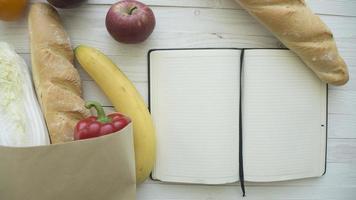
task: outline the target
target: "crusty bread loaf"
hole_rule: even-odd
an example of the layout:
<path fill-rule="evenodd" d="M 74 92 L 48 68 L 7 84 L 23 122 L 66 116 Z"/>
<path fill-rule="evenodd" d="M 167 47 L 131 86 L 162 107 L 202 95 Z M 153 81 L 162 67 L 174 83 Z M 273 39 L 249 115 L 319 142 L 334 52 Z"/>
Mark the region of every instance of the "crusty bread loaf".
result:
<path fill-rule="evenodd" d="M 29 16 L 29 29 L 31 41 L 32 72 L 37 95 L 43 112 L 45 116 L 46 121 L 52 143 L 59 143 L 73 140 L 73 134 L 74 128 L 77 122 L 88 115 L 88 111 L 84 106 L 84 101 L 81 97 L 81 84 L 78 72 L 73 65 L 73 61 L 74 57 L 69 38 L 64 30 L 57 12 L 54 8 L 47 4 L 41 3 L 32 5 Z"/>
<path fill-rule="evenodd" d="M 318 16 L 314 15 L 303 0 L 236 0 L 239 4 L 264 25 L 286 46 L 297 54 L 311 70 L 313 70 L 320 79 L 332 85 L 343 85 L 348 81 L 349 77 L 347 67 L 344 61 L 339 54 L 332 34 L 328 27 L 324 24 Z"/>

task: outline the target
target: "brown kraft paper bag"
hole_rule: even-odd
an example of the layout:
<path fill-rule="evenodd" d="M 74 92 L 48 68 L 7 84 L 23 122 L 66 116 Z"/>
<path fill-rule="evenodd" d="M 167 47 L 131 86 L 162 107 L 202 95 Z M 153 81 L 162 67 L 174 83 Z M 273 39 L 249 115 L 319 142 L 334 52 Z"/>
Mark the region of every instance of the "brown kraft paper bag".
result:
<path fill-rule="evenodd" d="M 0 146 L 0 200 L 134 200 L 136 191 L 135 165 L 134 154 L 132 128 L 132 124 L 130 124 L 119 132 L 96 138 L 46 146 L 28 147 L 6 147 Z"/>

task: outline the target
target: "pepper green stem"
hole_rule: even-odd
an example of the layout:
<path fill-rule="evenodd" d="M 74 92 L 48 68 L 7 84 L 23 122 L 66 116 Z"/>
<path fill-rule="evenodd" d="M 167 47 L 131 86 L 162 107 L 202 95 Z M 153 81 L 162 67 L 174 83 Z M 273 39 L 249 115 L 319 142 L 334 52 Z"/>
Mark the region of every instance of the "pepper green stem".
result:
<path fill-rule="evenodd" d="M 109 117 L 107 117 L 103 108 L 101 104 L 95 101 L 88 101 L 85 103 L 85 107 L 88 109 L 92 108 L 93 107 L 94 107 L 97 113 L 97 121 L 98 121 L 102 123 L 107 123 L 111 121 Z"/>

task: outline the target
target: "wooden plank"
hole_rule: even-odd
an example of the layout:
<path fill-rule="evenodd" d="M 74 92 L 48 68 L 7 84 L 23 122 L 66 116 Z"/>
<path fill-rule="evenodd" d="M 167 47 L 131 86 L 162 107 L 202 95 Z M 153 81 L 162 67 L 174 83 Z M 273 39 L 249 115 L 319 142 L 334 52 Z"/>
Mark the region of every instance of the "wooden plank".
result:
<path fill-rule="evenodd" d="M 179 185 L 162 184 L 160 185 L 144 184 L 137 187 L 137 200 L 179 200 L 183 199 L 196 200 L 218 200 L 222 199 L 225 200 L 252 199 L 256 200 L 273 199 L 293 200 L 297 199 L 310 200 L 338 199 L 349 200 L 353 200 L 355 193 L 355 186 L 333 187 L 321 187 L 317 185 L 308 186 L 259 186 L 247 187 L 247 196 L 243 199 L 240 187 L 238 186 L 201 186 Z"/>
<path fill-rule="evenodd" d="M 341 16 L 356 16 L 356 1 L 344 0 L 326 0 L 328 1 L 322 0 L 309 0 L 308 3 L 310 4 L 308 4 L 315 13 L 320 14 L 340 15 Z"/>
<path fill-rule="evenodd" d="M 98 87 L 96 83 L 92 81 L 83 81 L 82 84 L 83 90 L 84 92 L 83 93 L 84 99 L 89 100 L 95 100 L 100 102 L 105 106 L 112 106 L 111 102 L 107 99 L 102 90 Z M 147 83 L 144 83 L 134 82 L 134 84 L 139 92 L 142 96 L 147 106 L 148 99 L 148 96 Z"/>
<path fill-rule="evenodd" d="M 350 138 L 356 139 L 356 114 L 329 114 L 329 118 L 328 133 L 329 138 L 341 138 L 345 139 Z"/>
<path fill-rule="evenodd" d="M 150 6 L 157 6 L 180 7 L 186 7 L 203 8 L 226 9 L 243 9 L 233 0 L 193 0 L 195 1 L 189 0 L 140 0 Z M 347 16 L 356 16 L 356 1 L 344 0 L 307 0 L 308 5 L 315 13 L 322 14 L 336 15 Z M 117 0 L 89 0 L 87 4 L 96 4 L 101 5 L 99 4 L 109 5 L 119 1 Z M 32 0 L 32 2 L 45 2 L 45 0 Z"/>
<path fill-rule="evenodd" d="M 187 0 L 139 0 L 149 6 L 155 6 L 176 7 L 186 7 L 207 8 L 213 8 L 232 9 L 241 9 L 241 7 L 233 0 L 193 0 L 195 1 Z M 88 0 L 87 4 L 100 5 L 110 5 L 115 3 L 119 1 L 120 0 Z M 46 0 L 31 0 L 32 4 L 34 2 L 46 2 Z"/>
<path fill-rule="evenodd" d="M 329 90 L 329 113 L 338 114 L 344 114 L 355 115 L 356 113 L 356 100 L 355 102 L 356 96 L 356 91 L 335 90 L 334 90 Z"/>
<path fill-rule="evenodd" d="M 342 163 L 355 163 L 356 161 L 356 139 L 329 139 L 328 142 L 328 156 L 327 154 L 328 162 L 331 163 L 335 162 Z"/>
<path fill-rule="evenodd" d="M 179 185 L 162 184 L 160 185 L 145 184 L 138 186 L 137 192 L 137 200 L 179 200 L 183 199 L 196 200 L 219 200 L 221 199 L 226 200 L 249 199 L 261 200 L 268 199 L 275 199 L 292 200 L 299 199 L 308 200 L 306 199 L 315 200 L 334 199 L 353 200 L 355 193 L 355 186 L 333 187 L 321 187 L 317 185 L 308 186 L 259 186 L 247 187 L 247 197 L 243 199 L 240 187 L 238 186 L 201 186 Z"/>

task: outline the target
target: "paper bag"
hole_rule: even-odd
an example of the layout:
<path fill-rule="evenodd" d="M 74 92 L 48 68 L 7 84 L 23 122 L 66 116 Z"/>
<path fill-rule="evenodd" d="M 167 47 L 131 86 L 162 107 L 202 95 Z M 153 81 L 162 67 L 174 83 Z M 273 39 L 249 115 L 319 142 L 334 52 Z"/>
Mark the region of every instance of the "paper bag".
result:
<path fill-rule="evenodd" d="M 136 188 L 134 152 L 133 146 L 132 123 L 122 130 L 116 133 L 96 138 L 46 146 L 17 148 L 9 147 L 0 147 L 0 199 L 3 200 L 131 200 L 135 199 L 135 192 Z"/>

